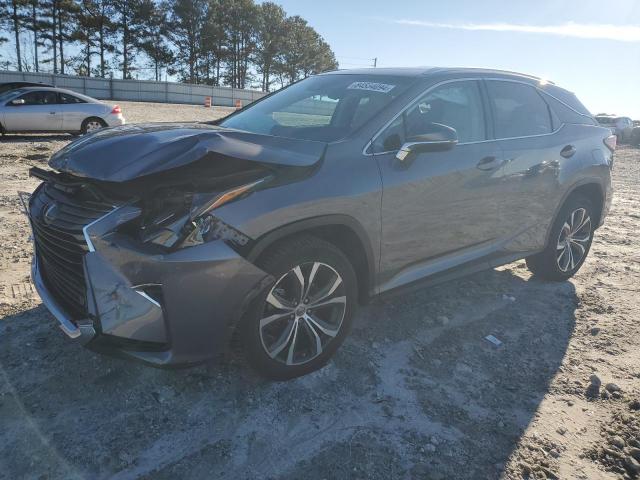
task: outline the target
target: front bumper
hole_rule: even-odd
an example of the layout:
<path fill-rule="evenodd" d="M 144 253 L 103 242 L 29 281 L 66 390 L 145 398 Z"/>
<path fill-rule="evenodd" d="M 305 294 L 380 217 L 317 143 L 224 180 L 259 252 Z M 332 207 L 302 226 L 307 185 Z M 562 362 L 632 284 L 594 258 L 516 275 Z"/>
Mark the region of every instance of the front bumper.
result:
<path fill-rule="evenodd" d="M 34 255 L 32 270 L 33 281 L 43 302 L 58 321 L 60 327 L 68 336 L 97 351 L 135 359 L 157 366 L 178 366 L 195 364 L 214 357 L 225 350 L 234 327 L 254 297 L 273 281 L 272 277 L 243 258 L 224 242 L 219 240 L 169 253 L 159 253 L 133 242 L 126 236 L 112 231 L 112 227 L 128 215 L 126 211 L 103 217 L 95 226 L 89 225 L 84 229 L 89 251 L 84 257 L 83 264 L 87 296 L 87 318 L 73 320 L 47 286 L 46 275 L 42 275 L 38 261 L 38 255 Z"/>
<path fill-rule="evenodd" d="M 81 344 L 85 344 L 95 337 L 96 333 L 93 323 L 89 321 L 79 322 L 74 323 L 46 286 L 41 274 L 38 263 L 37 256 L 34 256 L 32 264 L 31 274 L 34 285 L 43 303 L 49 310 L 59 323 L 59 326 L 67 336 L 75 340 L 78 340 Z"/>

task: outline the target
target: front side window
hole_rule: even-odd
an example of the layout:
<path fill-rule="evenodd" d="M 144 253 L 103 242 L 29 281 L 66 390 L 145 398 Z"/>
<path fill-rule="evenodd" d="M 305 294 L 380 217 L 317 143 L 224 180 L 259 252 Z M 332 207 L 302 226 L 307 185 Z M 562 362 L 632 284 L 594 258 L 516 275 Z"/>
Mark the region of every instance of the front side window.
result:
<path fill-rule="evenodd" d="M 24 105 L 42 105 L 57 104 L 57 96 L 56 92 L 50 91 L 36 91 L 27 93 L 19 97 L 25 101 Z"/>
<path fill-rule="evenodd" d="M 434 124 L 440 124 L 456 129 L 459 143 L 466 143 L 486 140 L 485 124 L 481 96 L 477 81 L 458 81 L 439 86 L 428 92 L 391 124 L 374 142 L 374 150 L 378 152 L 398 150 L 406 139 L 435 131 Z"/>
<path fill-rule="evenodd" d="M 239 112 L 220 122 L 220 126 L 257 133 L 276 136 L 329 142 L 339 140 L 346 137 L 366 123 L 406 90 L 417 79 L 410 77 L 380 75 L 328 74 L 309 78 L 299 82 Z"/>
<path fill-rule="evenodd" d="M 493 109 L 495 126 L 495 138 L 508 138 L 546 134 L 552 131 L 550 115 L 547 105 L 533 86 L 512 82 L 489 80 L 487 84 L 490 100 Z"/>

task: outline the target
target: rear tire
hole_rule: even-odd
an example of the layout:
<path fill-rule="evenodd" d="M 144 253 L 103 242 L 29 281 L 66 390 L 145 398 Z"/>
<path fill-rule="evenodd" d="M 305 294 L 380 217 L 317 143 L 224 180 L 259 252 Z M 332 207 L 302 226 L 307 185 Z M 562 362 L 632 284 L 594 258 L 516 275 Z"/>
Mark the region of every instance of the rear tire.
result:
<path fill-rule="evenodd" d="M 595 211 L 592 202 L 585 196 L 578 194 L 570 197 L 562 207 L 553 225 L 546 248 L 540 253 L 527 258 L 526 263 L 530 271 L 535 275 L 545 280 L 556 281 L 564 281 L 575 275 L 586 259 L 593 239 Z"/>
<path fill-rule="evenodd" d="M 309 235 L 302 235 L 278 244 L 261 258 L 257 265 L 275 277 L 276 282 L 260 294 L 242 321 L 240 332 L 248 363 L 262 375 L 275 380 L 286 380 L 310 373 L 323 367 L 345 339 L 351 327 L 357 296 L 357 282 L 354 270 L 344 253 L 331 243 Z"/>
<path fill-rule="evenodd" d="M 84 120 L 81 126 L 81 130 L 82 134 L 86 134 L 106 127 L 107 125 L 105 121 L 97 117 L 91 117 Z"/>

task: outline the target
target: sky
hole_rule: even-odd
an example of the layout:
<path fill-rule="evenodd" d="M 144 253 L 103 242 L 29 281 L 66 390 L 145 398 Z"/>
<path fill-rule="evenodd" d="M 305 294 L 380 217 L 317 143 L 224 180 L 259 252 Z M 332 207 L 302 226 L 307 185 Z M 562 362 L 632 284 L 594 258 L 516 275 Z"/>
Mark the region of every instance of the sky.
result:
<path fill-rule="evenodd" d="M 593 114 L 604 112 L 640 119 L 640 0 L 303 0 L 271 0 L 282 5 L 289 15 L 301 15 L 322 35 L 335 52 L 341 68 L 353 68 L 372 65 L 375 57 L 379 67 L 411 66 L 463 66 L 506 69 L 534 75 L 550 80 L 575 93 Z"/>
<path fill-rule="evenodd" d="M 608 112 L 640 119 L 640 0 L 444 0 L 279 0 L 289 15 L 301 15 L 319 32 L 332 47 L 342 68 L 351 68 L 371 65 L 375 57 L 379 67 L 413 66 L 453 66 L 495 68 L 517 71 L 545 78 L 575 93 L 592 113 Z"/>

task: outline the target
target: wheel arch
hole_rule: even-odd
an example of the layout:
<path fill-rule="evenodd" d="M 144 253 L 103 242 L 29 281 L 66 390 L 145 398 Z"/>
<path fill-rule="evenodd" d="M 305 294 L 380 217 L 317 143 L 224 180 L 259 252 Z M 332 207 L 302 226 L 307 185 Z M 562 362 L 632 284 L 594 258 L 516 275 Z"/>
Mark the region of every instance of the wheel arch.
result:
<path fill-rule="evenodd" d="M 595 210 L 595 217 L 593 224 L 597 227 L 600 223 L 605 201 L 605 190 L 599 179 L 593 178 L 587 178 L 575 183 L 567 190 L 562 199 L 558 204 L 554 213 L 553 219 L 547 232 L 545 246 L 548 242 L 551 231 L 556 219 L 562 208 L 571 197 L 578 195 L 583 195 L 593 203 Z"/>
<path fill-rule="evenodd" d="M 374 276 L 376 271 L 373 250 L 364 227 L 353 217 L 341 214 L 331 214 L 301 220 L 277 228 L 265 234 L 258 238 L 246 257 L 250 261 L 254 263 L 271 247 L 283 240 L 302 233 L 315 236 L 333 244 L 344 253 L 352 264 L 357 274 L 359 303 L 366 303 L 370 297 L 373 285 Z"/>
<path fill-rule="evenodd" d="M 107 122 L 102 118 L 99 116 L 95 115 L 91 115 L 87 117 L 81 122 L 81 131 L 84 131 L 85 128 L 87 123 L 92 120 L 96 120 L 100 122 L 104 127 L 108 126 Z"/>

